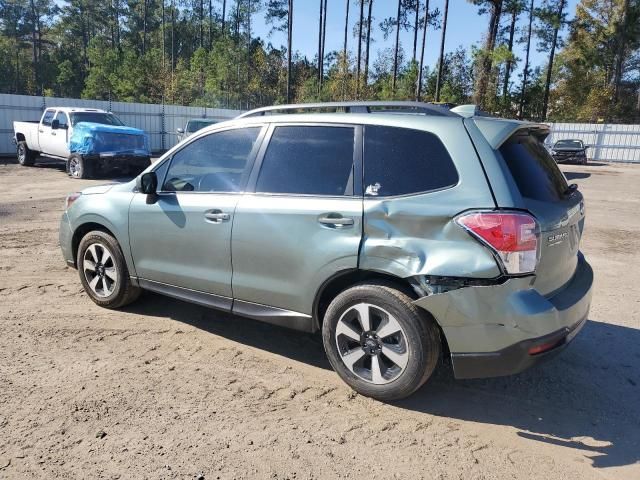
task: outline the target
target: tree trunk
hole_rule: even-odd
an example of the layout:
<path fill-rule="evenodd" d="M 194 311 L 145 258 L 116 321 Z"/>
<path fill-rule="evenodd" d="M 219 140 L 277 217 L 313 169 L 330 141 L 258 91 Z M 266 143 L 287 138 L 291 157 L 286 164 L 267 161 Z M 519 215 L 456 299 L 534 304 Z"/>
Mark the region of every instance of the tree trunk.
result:
<path fill-rule="evenodd" d="M 367 25 L 366 43 L 365 50 L 364 78 L 364 85 L 366 86 L 368 83 L 369 68 L 370 50 L 371 33 L 372 13 L 372 5 L 374 0 L 369 0 L 368 6 Z"/>
<path fill-rule="evenodd" d="M 426 0 L 424 20 L 422 36 L 422 40 L 420 57 L 419 66 L 418 79 L 415 96 L 417 101 L 421 101 L 421 94 L 423 77 L 424 57 L 426 38 L 429 16 L 429 0 Z"/>
<path fill-rule="evenodd" d="M 396 32 L 394 54 L 393 70 L 392 87 L 392 93 L 395 94 L 396 88 L 398 65 L 399 40 L 400 24 L 401 8 L 402 4 L 402 0 L 398 0 L 397 14 L 396 21 Z"/>
<path fill-rule="evenodd" d="M 204 33 L 204 1 L 200 0 L 199 13 L 199 45 L 201 49 L 204 45 L 203 37 Z"/>
<path fill-rule="evenodd" d="M 560 4 L 558 14 L 558 23 L 554 31 L 553 39 L 549 56 L 549 61 L 547 71 L 543 100 L 542 113 L 541 120 L 545 122 L 547 115 L 550 86 L 555 52 L 559 30 L 561 28 L 562 14 L 564 7 L 565 0 L 560 0 Z"/>
<path fill-rule="evenodd" d="M 484 49 L 480 57 L 474 99 L 474 103 L 483 106 L 486 104 L 486 98 L 492 67 L 492 56 L 495 46 L 501 13 L 503 0 L 492 0 L 490 11 L 490 15 L 489 28 L 486 39 Z"/>
<path fill-rule="evenodd" d="M 616 52 L 614 64 L 614 70 L 612 78 L 613 86 L 614 90 L 613 95 L 614 104 L 618 102 L 624 66 L 624 61 L 627 47 L 627 43 L 629 8 L 629 0 L 624 0 L 621 19 L 616 37 Z"/>
<path fill-rule="evenodd" d="M 444 56 L 444 51 L 446 36 L 446 29 L 447 25 L 448 13 L 449 0 L 445 0 L 444 15 L 443 22 L 443 26 L 441 38 L 441 42 L 439 58 L 438 65 L 438 70 L 436 82 L 435 102 L 440 102 L 440 93 L 442 80 L 442 76 Z"/>
<path fill-rule="evenodd" d="M 508 51 L 512 54 L 514 40 L 516 21 L 517 23 L 518 14 L 516 6 L 514 6 L 512 13 L 511 21 L 510 25 L 508 45 Z M 508 93 L 510 76 L 511 72 L 512 62 L 510 59 L 506 62 L 505 71 L 505 75 L 502 96 L 506 99 Z"/>
<path fill-rule="evenodd" d="M 327 11 L 327 0 L 324 0 L 323 10 L 322 33 L 321 53 L 321 57 L 322 61 L 320 63 L 320 87 L 322 87 L 322 83 L 324 79 L 324 67 L 325 51 L 326 33 Z"/>
<path fill-rule="evenodd" d="M 318 85 L 318 94 L 320 94 L 321 85 L 322 81 L 321 76 L 321 66 L 323 62 L 322 53 L 322 42 L 323 24 L 324 4 L 324 0 L 319 0 L 319 20 L 318 27 L 319 25 L 318 42 L 317 79 Z"/>
<path fill-rule="evenodd" d="M 209 51 L 212 47 L 213 43 L 213 13 L 212 0 L 209 0 L 208 10 L 209 10 L 208 38 L 208 45 Z"/>
<path fill-rule="evenodd" d="M 523 72 L 523 77 L 520 97 L 520 101 L 518 114 L 518 118 L 522 121 L 524 114 L 524 105 L 527 82 L 528 78 L 530 49 L 532 30 L 532 26 L 534 13 L 534 0 L 531 0 L 529 12 L 529 20 L 527 37 L 527 41 L 525 61 Z"/>
<path fill-rule="evenodd" d="M 39 16 L 36 10 L 34 1 L 31 0 L 30 3 L 32 19 L 32 23 L 31 28 L 32 32 L 32 57 L 33 67 L 34 93 L 38 94 L 39 90 L 38 85 L 39 81 L 39 77 L 38 73 L 39 69 L 38 60 L 37 41 L 38 35 L 36 18 Z"/>
<path fill-rule="evenodd" d="M 359 98 L 360 86 L 361 59 L 362 49 L 362 27 L 364 19 L 364 0 L 360 0 L 360 13 L 359 17 L 358 38 L 357 58 L 356 73 L 356 97 Z"/>
<path fill-rule="evenodd" d="M 418 35 L 419 25 L 419 16 L 420 4 L 420 0 L 416 0 L 415 14 L 414 27 L 413 52 L 412 59 L 415 63 L 416 60 Z"/>
<path fill-rule="evenodd" d="M 345 17 L 344 38 L 343 53 L 345 57 L 346 61 L 347 53 L 348 31 L 349 19 L 349 14 L 350 0 L 346 0 L 346 12 Z"/>
<path fill-rule="evenodd" d="M 226 8 L 226 0 L 223 0 L 222 3 L 222 9 L 221 28 L 221 32 L 224 37 L 225 32 Z"/>
<path fill-rule="evenodd" d="M 146 51 L 147 41 L 147 26 L 148 4 L 148 0 L 143 0 L 143 28 L 142 51 L 142 55 L 144 55 Z"/>
<path fill-rule="evenodd" d="M 291 81 L 292 59 L 292 31 L 293 9 L 293 0 L 288 0 L 287 30 L 287 89 L 286 91 L 287 103 L 291 103 Z"/>

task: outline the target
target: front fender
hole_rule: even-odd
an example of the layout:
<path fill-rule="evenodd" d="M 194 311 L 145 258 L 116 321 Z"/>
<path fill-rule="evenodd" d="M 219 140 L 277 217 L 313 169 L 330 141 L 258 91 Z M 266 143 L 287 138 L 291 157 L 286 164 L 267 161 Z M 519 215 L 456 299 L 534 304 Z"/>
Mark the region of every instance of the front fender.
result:
<path fill-rule="evenodd" d="M 131 276 L 137 276 L 129 242 L 128 214 L 133 192 L 112 191 L 106 194 L 82 195 L 67 212 L 71 229 L 74 235 L 83 226 L 89 224 L 97 224 L 109 230 L 119 243 L 129 271 Z"/>

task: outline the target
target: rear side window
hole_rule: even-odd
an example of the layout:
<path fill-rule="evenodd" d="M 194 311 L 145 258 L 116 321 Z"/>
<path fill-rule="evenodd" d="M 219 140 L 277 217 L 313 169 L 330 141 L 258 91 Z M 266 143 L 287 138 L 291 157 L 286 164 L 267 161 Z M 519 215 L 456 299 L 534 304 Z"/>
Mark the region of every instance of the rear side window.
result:
<path fill-rule="evenodd" d="M 523 197 L 541 201 L 556 201 L 562 198 L 568 186 L 564 176 L 553 159 L 549 154 L 541 141 L 531 135 L 516 135 L 509 140 L 500 148 L 500 152 Z"/>
<path fill-rule="evenodd" d="M 313 126 L 282 126 L 275 129 L 264 157 L 256 186 L 256 192 L 338 196 L 351 194 L 353 177 L 354 127 Z"/>
<path fill-rule="evenodd" d="M 451 157 L 438 137 L 434 134 L 422 131 L 394 127 L 366 126 L 364 138 L 364 187 L 366 196 L 393 196 L 424 192 L 446 188 L 457 184 L 459 178 Z"/>

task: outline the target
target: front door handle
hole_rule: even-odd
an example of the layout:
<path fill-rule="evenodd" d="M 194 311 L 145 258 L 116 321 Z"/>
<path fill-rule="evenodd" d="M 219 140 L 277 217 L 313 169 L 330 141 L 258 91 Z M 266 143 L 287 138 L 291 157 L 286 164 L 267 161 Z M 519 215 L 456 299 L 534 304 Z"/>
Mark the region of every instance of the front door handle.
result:
<path fill-rule="evenodd" d="M 56 136 L 56 133 L 55 132 L 51 132 L 52 137 L 53 136 Z"/>
<path fill-rule="evenodd" d="M 206 212 L 204 216 L 206 220 L 212 223 L 220 223 L 225 222 L 230 220 L 230 214 L 219 210 L 214 210 Z"/>
<path fill-rule="evenodd" d="M 334 213 L 322 215 L 318 218 L 318 223 L 334 228 L 342 228 L 354 225 L 354 219 L 349 217 L 344 217 L 340 214 Z"/>

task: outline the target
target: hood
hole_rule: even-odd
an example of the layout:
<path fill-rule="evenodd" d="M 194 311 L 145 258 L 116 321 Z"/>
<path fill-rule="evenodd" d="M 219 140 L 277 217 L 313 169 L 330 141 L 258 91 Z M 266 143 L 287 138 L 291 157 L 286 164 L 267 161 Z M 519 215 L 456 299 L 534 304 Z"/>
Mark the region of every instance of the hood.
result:
<path fill-rule="evenodd" d="M 109 125 L 97 123 L 89 122 L 78 122 L 74 127 L 74 131 L 78 129 L 87 133 L 102 132 L 117 133 L 133 135 L 145 135 L 145 132 L 143 130 L 136 128 L 127 126 L 123 126 Z"/>
<path fill-rule="evenodd" d="M 81 191 L 82 195 L 101 194 L 103 194 L 109 191 L 116 183 L 111 183 L 113 184 L 100 185 L 88 187 L 84 189 Z"/>
<path fill-rule="evenodd" d="M 126 126 L 118 126 L 87 122 L 79 122 L 74 127 L 73 132 L 69 141 L 69 148 L 71 153 L 77 153 L 86 155 L 90 154 L 113 153 L 133 153 L 137 155 L 150 155 L 150 143 L 148 137 L 143 130 Z"/>

